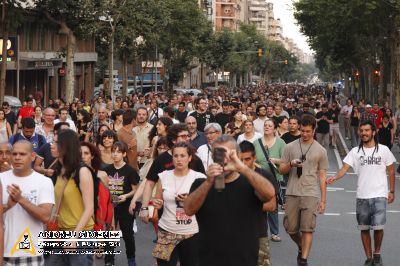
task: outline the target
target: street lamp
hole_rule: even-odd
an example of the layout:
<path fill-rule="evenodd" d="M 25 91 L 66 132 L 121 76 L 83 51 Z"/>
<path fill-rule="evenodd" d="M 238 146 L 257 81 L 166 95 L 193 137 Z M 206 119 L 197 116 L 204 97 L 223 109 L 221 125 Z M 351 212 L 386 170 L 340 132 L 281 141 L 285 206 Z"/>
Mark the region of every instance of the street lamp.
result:
<path fill-rule="evenodd" d="M 110 50 L 109 69 L 109 79 L 110 95 L 112 100 L 113 106 L 115 101 L 114 96 L 114 78 L 113 74 L 114 66 L 114 39 L 115 27 L 113 24 L 113 18 L 109 16 L 101 16 L 100 15 L 99 20 L 105 22 L 109 22 L 111 28 L 110 41 Z"/>

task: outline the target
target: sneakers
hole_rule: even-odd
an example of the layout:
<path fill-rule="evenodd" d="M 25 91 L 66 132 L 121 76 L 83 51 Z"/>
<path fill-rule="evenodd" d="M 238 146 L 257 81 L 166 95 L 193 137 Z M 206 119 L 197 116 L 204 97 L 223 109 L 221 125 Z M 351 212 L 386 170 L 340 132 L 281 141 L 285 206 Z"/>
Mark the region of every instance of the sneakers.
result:
<path fill-rule="evenodd" d="M 379 255 L 381 254 L 374 254 L 373 257 L 372 261 L 373 261 L 372 265 L 375 266 L 381 266 L 383 265 L 381 256 Z"/>
<path fill-rule="evenodd" d="M 276 242 L 281 242 L 281 238 L 277 235 L 272 234 L 271 237 L 271 241 Z"/>

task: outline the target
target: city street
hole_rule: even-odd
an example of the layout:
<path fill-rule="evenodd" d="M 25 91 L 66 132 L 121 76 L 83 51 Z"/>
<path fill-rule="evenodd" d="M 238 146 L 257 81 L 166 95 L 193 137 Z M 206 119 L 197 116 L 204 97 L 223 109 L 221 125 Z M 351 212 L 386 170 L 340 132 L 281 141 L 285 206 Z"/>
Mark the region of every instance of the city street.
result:
<path fill-rule="evenodd" d="M 335 266 L 340 265 L 344 266 L 363 265 L 365 257 L 362 246 L 355 216 L 356 176 L 354 173 L 349 173 L 339 181 L 328 187 L 326 214 L 318 216 L 316 233 L 314 235 L 314 240 L 309 262 L 310 265 L 327 266 Z M 398 197 L 393 204 L 388 205 L 387 222 L 382 250 L 382 256 L 384 265 L 393 266 L 399 265 L 399 259 L 396 254 L 400 249 L 400 245 L 398 238 L 400 231 L 398 224 L 400 217 L 400 202 Z M 279 216 L 280 220 L 280 237 L 283 239 L 281 243 L 270 242 L 273 264 L 279 266 L 287 266 L 296 265 L 297 249 L 284 230 L 282 224 L 283 212 L 281 211 Z M 137 259 L 138 266 L 152 266 L 155 262 L 151 255 L 153 246 L 154 232 L 152 226 L 138 222 L 139 231 L 136 235 Z M 329 162 L 329 167 L 328 176 L 335 174 L 338 168 L 338 163 L 334 150 L 328 150 Z M 116 265 L 126 265 L 127 261 L 124 253 L 117 256 Z M 397 145 L 394 152 L 397 158 L 399 154 Z M 97 265 L 103 265 L 100 260 L 96 260 Z M 399 191 L 399 184 L 396 184 L 396 191 Z"/>

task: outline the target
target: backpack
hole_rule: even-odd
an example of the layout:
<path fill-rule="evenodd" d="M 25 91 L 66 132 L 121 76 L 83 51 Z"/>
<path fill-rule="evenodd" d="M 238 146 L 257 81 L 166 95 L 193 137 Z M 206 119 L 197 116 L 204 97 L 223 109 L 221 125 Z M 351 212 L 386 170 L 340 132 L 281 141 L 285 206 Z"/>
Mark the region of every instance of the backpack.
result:
<path fill-rule="evenodd" d="M 91 168 L 86 165 L 82 163 L 74 176 L 74 179 L 77 186 L 80 190 L 79 183 L 79 172 L 81 167 L 87 167 L 91 172 L 94 183 L 94 219 L 95 223 L 94 228 L 95 231 L 99 231 L 110 230 L 113 215 L 113 211 L 112 198 L 107 186 L 103 183 L 101 179 L 97 177 L 95 173 Z"/>

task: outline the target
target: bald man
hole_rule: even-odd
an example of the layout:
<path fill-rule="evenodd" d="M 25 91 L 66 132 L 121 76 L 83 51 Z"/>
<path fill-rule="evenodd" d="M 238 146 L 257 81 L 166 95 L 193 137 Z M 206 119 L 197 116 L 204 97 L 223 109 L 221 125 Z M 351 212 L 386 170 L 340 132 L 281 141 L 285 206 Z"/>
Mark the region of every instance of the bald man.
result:
<path fill-rule="evenodd" d="M 97 140 L 98 130 L 101 125 L 106 125 L 110 127 L 111 122 L 107 117 L 107 113 L 105 108 L 103 107 L 99 107 L 97 113 L 97 117 L 95 117 L 89 125 L 88 128 L 88 133 L 90 133 L 86 135 L 87 138 L 91 137 L 92 139 L 92 141 L 96 142 Z"/>
<path fill-rule="evenodd" d="M 190 136 L 190 144 L 194 146 L 196 150 L 201 146 L 207 143 L 207 140 L 203 132 L 200 132 L 197 128 L 198 126 L 196 118 L 192 116 L 188 116 L 185 120 L 186 125 L 187 125 Z"/>
<path fill-rule="evenodd" d="M 48 222 L 50 218 L 52 208 L 55 202 L 53 185 L 50 179 L 32 170 L 31 165 L 35 157 L 32 144 L 28 141 L 24 140 L 20 140 L 13 145 L 11 156 L 11 161 L 13 169 L 0 174 L 0 179 L 2 182 L 2 201 L 8 203 L 3 205 L 4 211 L 4 226 L 5 230 L 4 249 L 4 261 L 6 265 L 42 265 L 44 261 L 42 255 L 38 253 L 39 248 L 38 243 L 38 234 L 44 230 L 44 224 Z"/>
<path fill-rule="evenodd" d="M 43 135 L 45 138 L 47 143 L 49 143 L 53 142 L 54 134 L 54 127 L 55 123 L 54 123 L 56 116 L 56 112 L 51 108 L 46 108 L 43 112 L 43 118 L 44 122 L 40 125 L 36 125 L 35 132 L 37 134 Z"/>
<path fill-rule="evenodd" d="M 0 173 L 3 172 L 7 171 L 11 169 L 11 153 L 12 145 L 7 142 L 2 142 L 4 143 L 0 143 Z"/>

